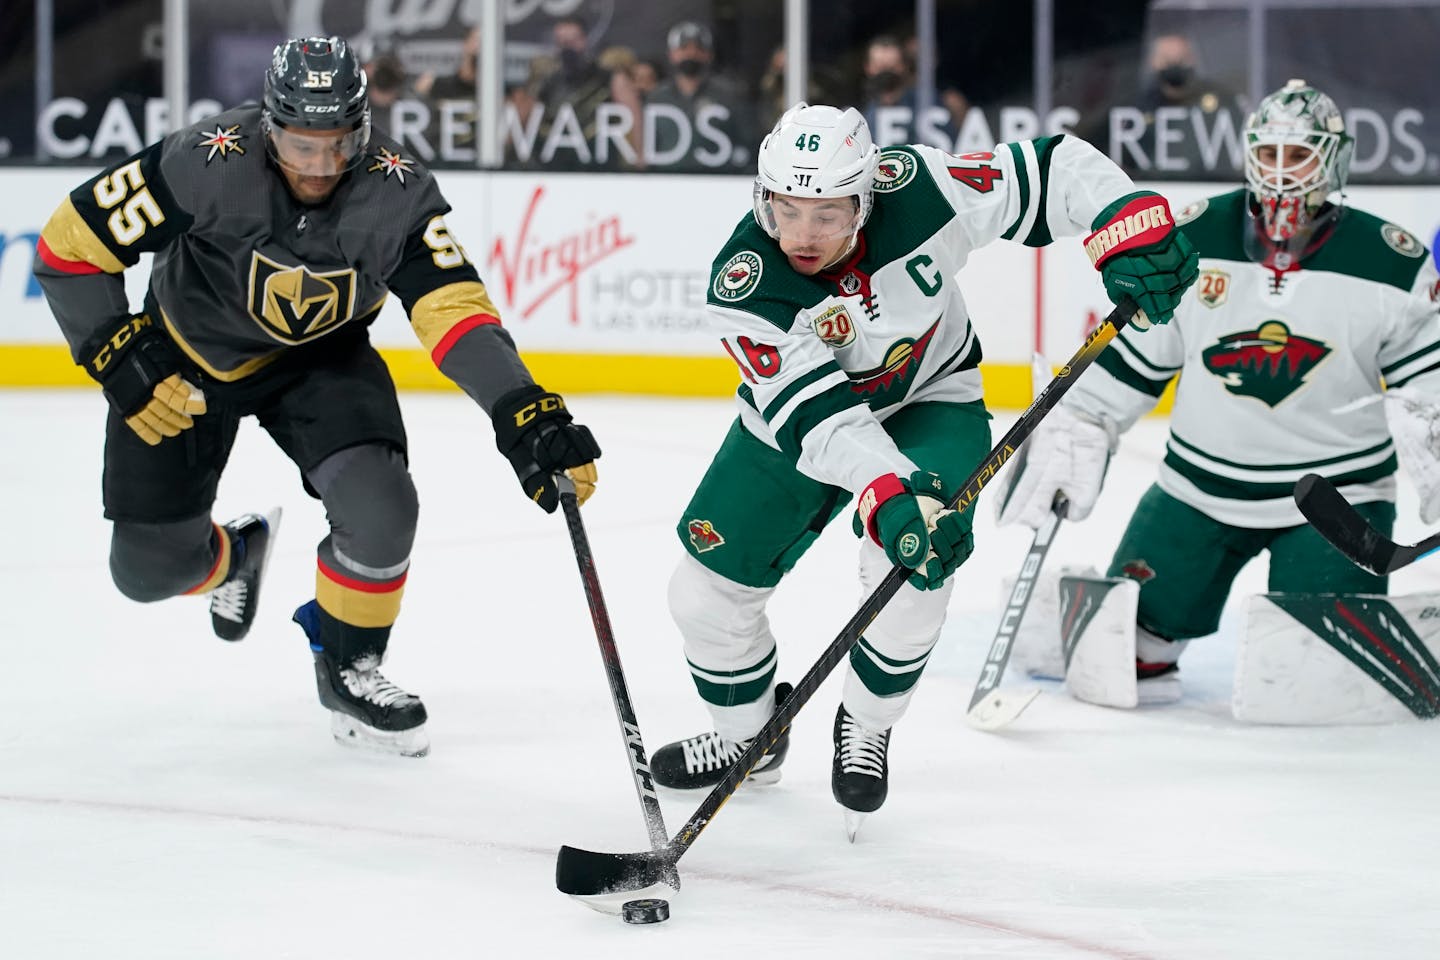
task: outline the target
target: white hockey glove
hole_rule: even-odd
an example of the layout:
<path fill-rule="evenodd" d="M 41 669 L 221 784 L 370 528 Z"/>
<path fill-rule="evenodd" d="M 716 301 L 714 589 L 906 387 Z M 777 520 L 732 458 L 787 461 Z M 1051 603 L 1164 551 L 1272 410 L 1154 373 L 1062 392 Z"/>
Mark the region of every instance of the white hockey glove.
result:
<path fill-rule="evenodd" d="M 1047 521 L 1056 492 L 1063 492 L 1070 501 L 1066 519 L 1074 521 L 1084 520 L 1090 513 L 1099 494 L 1110 454 L 1118 442 L 1118 431 L 1112 423 L 1100 424 L 1061 405 L 1051 410 L 1027 441 L 1015 469 L 1002 472 L 999 498 L 997 502 L 997 523 L 1002 526 L 1018 523 L 1036 530 Z"/>
<path fill-rule="evenodd" d="M 1406 388 L 1387 390 L 1384 396 L 1384 407 L 1389 428 L 1394 440 L 1399 460 L 1419 493 L 1421 520 L 1428 525 L 1440 520 L 1440 399 L 1428 397 Z"/>

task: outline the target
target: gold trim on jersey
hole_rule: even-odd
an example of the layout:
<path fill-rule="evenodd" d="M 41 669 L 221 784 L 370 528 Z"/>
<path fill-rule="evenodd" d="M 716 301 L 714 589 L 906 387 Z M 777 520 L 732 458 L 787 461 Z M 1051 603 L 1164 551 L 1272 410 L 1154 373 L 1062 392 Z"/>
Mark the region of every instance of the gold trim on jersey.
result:
<path fill-rule="evenodd" d="M 483 283 L 475 281 L 459 281 L 442 286 L 418 299 L 411 310 L 411 323 L 418 337 L 427 351 L 433 352 L 451 329 L 459 322 L 476 315 L 486 315 L 498 318 L 500 313 L 491 300 Z"/>
<path fill-rule="evenodd" d="M 170 336 L 191 361 L 212 377 L 223 382 L 234 382 L 251 375 L 268 365 L 280 356 L 281 350 L 250 359 L 230 370 L 220 370 L 205 360 L 201 354 L 184 339 L 165 311 L 161 307 L 160 314 Z"/>
<path fill-rule="evenodd" d="M 52 253 L 59 259 L 89 263 L 108 274 L 118 274 L 124 272 L 125 266 L 107 247 L 76 209 L 70 197 L 66 196 L 42 229 L 42 237 Z"/>

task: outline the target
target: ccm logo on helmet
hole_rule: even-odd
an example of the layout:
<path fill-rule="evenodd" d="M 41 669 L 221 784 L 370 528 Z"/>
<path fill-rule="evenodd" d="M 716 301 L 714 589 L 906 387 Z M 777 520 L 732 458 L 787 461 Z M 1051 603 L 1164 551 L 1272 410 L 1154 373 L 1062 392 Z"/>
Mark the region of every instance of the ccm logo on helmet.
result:
<path fill-rule="evenodd" d="M 338 104 L 322 105 L 305 104 L 303 108 L 305 113 L 310 113 L 321 114 L 338 112 L 340 108 Z"/>

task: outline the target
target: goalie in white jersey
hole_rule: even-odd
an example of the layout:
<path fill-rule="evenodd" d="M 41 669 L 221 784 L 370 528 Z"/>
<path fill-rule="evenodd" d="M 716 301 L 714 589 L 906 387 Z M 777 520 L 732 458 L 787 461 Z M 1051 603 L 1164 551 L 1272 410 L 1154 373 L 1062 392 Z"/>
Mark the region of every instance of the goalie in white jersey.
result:
<path fill-rule="evenodd" d="M 978 367 L 982 352 L 954 277 L 973 249 L 1002 238 L 1036 246 L 1086 230 L 1113 243 L 1096 263 L 1114 300 L 1131 294 L 1153 322 L 1165 322 L 1196 273 L 1195 256 L 1159 195 L 1138 190 L 1118 167 L 1085 142 L 1064 135 L 996 146 L 995 151 L 954 156 L 923 145 L 878 150 L 857 110 L 799 104 L 786 113 L 760 146 L 753 204 L 715 260 L 708 304 L 711 323 L 740 370 L 739 415 L 677 526 L 685 550 L 668 592 L 695 685 L 714 718 L 715 731 L 662 747 L 652 761 L 656 781 L 670 787 L 712 787 L 768 719 L 787 687 L 776 684 L 776 644 L 764 611 L 774 588 L 825 527 L 857 494 L 861 591 L 868 595 L 896 563 L 916 571 L 853 649 L 836 723 L 832 788 L 851 825 L 883 803 L 887 789 L 889 732 L 906 706 L 941 629 L 954 571 L 972 552 L 970 515 L 941 509 L 992 446 Z M 751 774 L 751 780 L 775 780 L 789 742 L 783 733 Z M 838 628 L 853 609 L 848 588 L 816 604 Z"/>
<path fill-rule="evenodd" d="M 1181 374 L 1159 479 L 1140 500 L 1110 564 L 1109 575 L 1139 581 L 1136 653 L 1141 702 L 1171 699 L 1179 695 L 1175 664 L 1187 640 L 1214 632 L 1238 570 L 1264 550 L 1270 553 L 1269 589 L 1276 593 L 1384 594 L 1388 581 L 1360 570 L 1325 543 L 1303 519 L 1290 495 L 1297 479 L 1312 471 L 1328 477 L 1376 528 L 1389 535 L 1394 525 L 1397 453 L 1420 490 L 1426 522 L 1440 516 L 1440 469 L 1435 458 L 1436 397 L 1440 389 L 1440 321 L 1437 317 L 1437 275 L 1424 245 L 1405 229 L 1342 203 L 1352 143 L 1335 102 L 1300 79 L 1264 99 L 1245 125 L 1246 187 L 1195 204 L 1180 213 L 1181 229 L 1200 252 L 1200 278 L 1167 327 L 1138 337 L 1124 330 L 1030 438 L 1028 459 L 1001 504 L 1000 523 L 1042 524 L 1057 490 L 1069 497 L 1069 519 L 1083 520 L 1094 504 L 1117 437 L 1154 406 L 1169 380 Z"/>

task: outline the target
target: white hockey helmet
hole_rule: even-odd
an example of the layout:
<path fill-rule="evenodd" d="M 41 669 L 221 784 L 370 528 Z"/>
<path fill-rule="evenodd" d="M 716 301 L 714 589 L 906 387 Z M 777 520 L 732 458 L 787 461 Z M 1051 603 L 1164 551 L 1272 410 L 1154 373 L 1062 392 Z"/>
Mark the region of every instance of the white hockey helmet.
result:
<path fill-rule="evenodd" d="M 1316 224 L 1315 216 L 1331 194 L 1344 190 L 1354 141 L 1345 131 L 1344 120 L 1334 101 L 1302 79 L 1291 79 L 1281 89 L 1265 97 L 1245 122 L 1245 181 L 1267 238 L 1276 243 L 1307 238 Z"/>
<path fill-rule="evenodd" d="M 755 221 L 773 238 L 779 239 L 778 225 L 770 202 L 773 195 L 807 198 L 856 197 L 857 213 L 851 234 L 857 233 L 869 217 L 873 204 L 872 185 L 880 154 L 862 114 L 855 109 L 819 105 L 811 106 L 801 101 L 786 111 L 763 141 L 758 152 L 758 173 L 753 187 Z"/>

